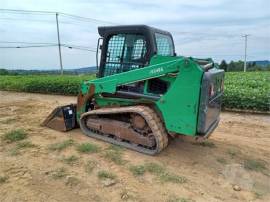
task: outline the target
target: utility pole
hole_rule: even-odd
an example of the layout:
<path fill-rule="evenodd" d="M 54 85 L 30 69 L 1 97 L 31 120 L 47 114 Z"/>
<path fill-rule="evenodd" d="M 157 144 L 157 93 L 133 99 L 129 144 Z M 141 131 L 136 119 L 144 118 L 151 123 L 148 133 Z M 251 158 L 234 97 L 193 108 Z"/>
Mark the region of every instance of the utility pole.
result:
<path fill-rule="evenodd" d="M 58 15 L 60 14 L 56 13 L 56 18 L 57 30 L 58 42 L 59 56 L 60 65 L 61 71 L 61 75 L 63 75 L 63 68 L 62 59 L 61 48 L 60 35 L 59 28 Z"/>
<path fill-rule="evenodd" d="M 246 72 L 247 66 L 247 40 L 249 35 L 247 34 L 243 35 L 243 36 L 245 39 L 245 48 L 244 63 L 244 72 Z"/>

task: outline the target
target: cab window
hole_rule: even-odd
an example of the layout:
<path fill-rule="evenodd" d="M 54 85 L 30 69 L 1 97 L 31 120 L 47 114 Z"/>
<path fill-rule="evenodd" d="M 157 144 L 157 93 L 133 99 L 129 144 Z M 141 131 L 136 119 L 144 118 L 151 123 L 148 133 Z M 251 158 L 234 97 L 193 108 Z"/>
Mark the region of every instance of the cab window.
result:
<path fill-rule="evenodd" d="M 170 36 L 168 35 L 157 33 L 155 33 L 156 42 L 157 48 L 157 55 L 168 56 L 172 56 L 174 55 L 173 42 Z"/>
<path fill-rule="evenodd" d="M 104 66 L 103 76 L 107 76 L 124 72 L 139 68 L 144 66 L 145 62 L 145 55 L 147 50 L 146 47 L 146 40 L 144 35 L 138 34 L 117 34 L 111 36 L 108 42 L 108 46 L 107 50 L 105 68 Z"/>

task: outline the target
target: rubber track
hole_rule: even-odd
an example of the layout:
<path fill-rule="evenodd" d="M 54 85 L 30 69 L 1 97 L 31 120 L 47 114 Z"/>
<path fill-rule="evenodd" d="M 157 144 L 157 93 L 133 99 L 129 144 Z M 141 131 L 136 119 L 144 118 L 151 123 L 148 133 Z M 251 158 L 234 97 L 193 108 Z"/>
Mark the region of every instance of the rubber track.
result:
<path fill-rule="evenodd" d="M 82 114 L 80 120 L 80 126 L 83 132 L 88 136 L 118 145 L 146 154 L 150 155 L 154 155 L 160 153 L 163 149 L 167 147 L 168 143 L 168 136 L 161 120 L 157 115 L 154 110 L 146 106 L 142 106 L 137 106 L 120 107 L 108 108 L 104 108 L 91 111 Z M 156 149 L 151 149 L 145 148 L 131 143 L 122 141 L 118 141 L 115 139 L 102 134 L 95 133 L 88 128 L 86 124 L 87 117 L 94 115 L 105 114 L 116 114 L 119 113 L 134 113 L 139 114 L 144 118 L 151 129 L 156 141 Z"/>

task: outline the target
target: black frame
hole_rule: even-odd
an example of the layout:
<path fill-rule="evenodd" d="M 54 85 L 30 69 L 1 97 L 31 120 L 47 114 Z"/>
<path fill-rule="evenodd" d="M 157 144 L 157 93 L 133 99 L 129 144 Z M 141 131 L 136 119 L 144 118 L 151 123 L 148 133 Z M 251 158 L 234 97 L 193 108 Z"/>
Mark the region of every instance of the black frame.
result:
<path fill-rule="evenodd" d="M 141 34 L 145 36 L 146 41 L 146 45 L 147 51 L 145 55 L 145 66 L 148 65 L 150 60 L 152 56 L 157 54 L 157 49 L 155 37 L 155 33 L 158 33 L 170 36 L 172 40 L 173 44 L 173 52 L 175 52 L 175 49 L 173 40 L 172 36 L 169 32 L 158 29 L 145 25 L 127 25 L 125 26 L 112 26 L 98 27 L 98 31 L 100 36 L 103 38 L 103 42 L 101 50 L 101 55 L 99 69 L 97 76 L 99 77 L 103 77 L 104 71 L 104 67 L 106 63 L 106 59 L 107 53 L 108 43 L 112 35 L 119 34 Z"/>

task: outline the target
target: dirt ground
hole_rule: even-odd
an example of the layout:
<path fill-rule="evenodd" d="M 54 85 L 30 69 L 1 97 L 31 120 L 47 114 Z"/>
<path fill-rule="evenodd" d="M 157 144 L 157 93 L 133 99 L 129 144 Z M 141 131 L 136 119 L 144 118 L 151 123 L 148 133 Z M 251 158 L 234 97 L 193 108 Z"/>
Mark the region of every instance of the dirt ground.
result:
<path fill-rule="evenodd" d="M 33 201 L 37 202 L 72 201 L 80 202 L 89 201 L 179 201 L 205 201 L 209 202 L 216 201 L 270 201 L 270 117 L 266 115 L 258 115 L 223 112 L 219 126 L 206 143 L 202 144 L 195 143 L 187 138 L 179 138 L 172 140 L 167 148 L 160 154 L 156 156 L 149 156 L 125 149 L 120 149 L 119 156 L 114 158 L 106 155 L 110 144 L 86 137 L 77 129 L 67 133 L 63 133 L 41 127 L 40 124 L 49 112 L 57 105 L 68 104 L 76 101 L 75 97 L 6 92 L 0 91 L 0 147 L 0 201 L 10 202 Z M 173 177 L 163 180 L 158 173 L 148 171 L 143 174 L 136 176 L 130 171 L 130 167 L 145 164 L 154 163 L 162 166 Z M 5 134 L 15 129 L 23 129 L 28 135 L 26 139 L 17 142 L 9 143 L 4 138 Z M 82 153 L 76 149 L 80 143 L 89 143 L 97 145 L 100 149 L 93 153 Z M 74 140 L 72 144 L 61 150 L 52 149 L 52 144 L 59 143 L 70 139 Z M 100 177 L 100 170 L 104 170 L 117 177 L 109 180 Z M 29 141 L 33 146 L 18 146 L 18 142 Z"/>

